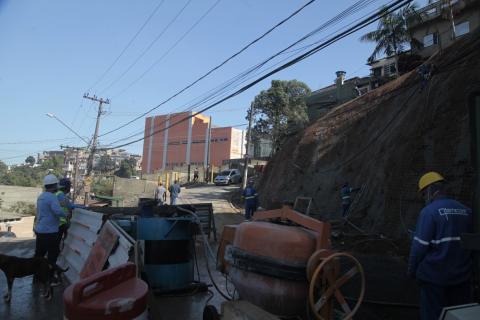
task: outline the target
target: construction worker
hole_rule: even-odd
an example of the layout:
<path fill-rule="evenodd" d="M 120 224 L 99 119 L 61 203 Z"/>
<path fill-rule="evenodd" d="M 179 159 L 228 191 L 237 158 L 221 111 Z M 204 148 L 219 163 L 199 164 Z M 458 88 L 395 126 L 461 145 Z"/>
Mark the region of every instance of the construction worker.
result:
<path fill-rule="evenodd" d="M 197 166 L 194 171 L 194 175 L 193 182 L 196 182 L 194 183 L 198 182 L 199 176 L 199 170 Z"/>
<path fill-rule="evenodd" d="M 34 230 L 36 237 L 35 257 L 43 257 L 46 255 L 50 264 L 55 265 L 59 254 L 58 235 L 59 230 L 60 218 L 66 218 L 66 213 L 62 208 L 58 199 L 55 194 L 57 192 L 59 180 L 54 174 L 49 174 L 44 177 L 43 183 L 45 190 L 37 199 L 36 217 L 35 220 Z"/>
<path fill-rule="evenodd" d="M 175 180 L 173 186 L 172 184 L 169 188 L 170 196 L 170 205 L 176 205 L 177 201 L 177 199 L 181 191 L 181 188 L 179 184 L 178 185 L 178 180 Z"/>
<path fill-rule="evenodd" d="M 245 200 L 245 220 L 249 220 L 253 217 L 254 213 L 257 209 L 258 205 L 258 196 L 257 192 L 254 188 L 253 186 L 254 182 L 250 179 L 247 186 L 244 190 L 242 196 Z"/>
<path fill-rule="evenodd" d="M 342 217 L 345 217 L 350 207 L 352 201 L 351 198 L 351 194 L 360 190 L 360 188 L 353 188 L 349 187 L 348 181 L 342 186 L 340 194 L 341 193 L 342 213 Z"/>
<path fill-rule="evenodd" d="M 166 188 L 164 187 L 162 182 L 159 182 L 158 186 L 155 190 L 155 194 L 154 195 L 155 199 L 157 202 L 158 206 L 160 206 L 166 203 Z"/>
<path fill-rule="evenodd" d="M 470 283 L 472 262 L 470 252 L 462 248 L 460 239 L 461 233 L 472 232 L 472 216 L 471 209 L 445 195 L 445 180 L 438 172 L 429 172 L 421 177 L 418 184 L 426 205 L 422 210 L 418 218 L 415 234 L 412 242 L 407 275 L 418 280 L 420 286 L 421 320 L 438 319 L 443 308 L 449 306 L 465 304 L 471 302 L 471 287 Z"/>
<path fill-rule="evenodd" d="M 69 221 L 71 217 L 72 213 L 75 208 L 86 208 L 83 206 L 74 204 L 69 198 L 71 187 L 71 182 L 69 178 L 62 178 L 59 182 L 58 190 L 55 194 L 58 199 L 60 204 L 66 215 L 66 217 L 60 217 L 59 220 L 60 221 L 59 226 L 59 245 L 61 240 L 66 237 L 68 226 L 69 228 Z"/>

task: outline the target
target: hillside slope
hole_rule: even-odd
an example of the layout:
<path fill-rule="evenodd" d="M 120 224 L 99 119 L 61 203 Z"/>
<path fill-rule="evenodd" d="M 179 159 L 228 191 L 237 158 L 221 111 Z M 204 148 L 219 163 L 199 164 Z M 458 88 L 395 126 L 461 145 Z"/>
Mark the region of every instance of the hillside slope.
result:
<path fill-rule="evenodd" d="M 417 182 L 420 175 L 431 170 L 439 171 L 447 178 L 451 195 L 471 206 L 473 172 L 471 167 L 468 110 L 467 100 L 472 91 L 480 89 L 480 37 L 477 31 L 426 62 L 433 65 L 435 70 L 430 80 L 425 84 L 417 72 L 413 71 L 361 97 L 337 107 L 295 136 L 289 139 L 269 163 L 259 186 L 261 205 L 270 208 L 275 207 L 284 200 L 294 200 L 296 196 L 313 197 L 312 212 L 320 215 L 321 219 L 337 219 L 341 214 L 339 189 L 346 180 L 353 186 L 366 185 L 366 190 L 350 216 L 353 222 L 369 233 L 381 233 L 393 238 L 407 237 L 407 230 L 414 228 L 415 222 L 423 203 L 417 192 Z"/>

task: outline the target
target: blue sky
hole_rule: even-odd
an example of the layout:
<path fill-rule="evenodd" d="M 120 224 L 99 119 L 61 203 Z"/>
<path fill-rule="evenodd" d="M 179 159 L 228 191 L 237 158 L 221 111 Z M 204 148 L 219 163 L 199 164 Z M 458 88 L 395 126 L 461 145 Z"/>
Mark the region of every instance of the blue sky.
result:
<path fill-rule="evenodd" d="M 47 117 L 44 113 L 53 113 L 81 135 L 89 138 L 93 133 L 97 106 L 81 97 L 116 58 L 161 0 L 91 0 L 75 1 L 53 0 L 0 0 L 0 94 L 1 112 L 0 159 L 9 164 L 23 162 L 27 155 L 46 150 L 58 149 L 60 144 L 83 146 L 82 141 L 53 119 Z M 129 48 L 102 81 L 88 92 L 112 99 L 100 127 L 101 133 L 112 129 L 153 107 L 207 71 L 307 2 L 298 0 L 223 0 L 168 54 L 138 82 L 122 93 L 125 88 L 142 74 L 173 45 L 216 0 L 192 0 L 180 16 L 134 67 L 107 90 L 104 90 L 126 70 L 185 4 L 188 0 L 165 0 L 156 13 Z M 223 126 L 245 124 L 246 110 L 255 95 L 268 87 L 272 79 L 297 79 L 306 83 L 314 90 L 332 83 L 335 71 L 344 69 L 349 77 L 369 74 L 366 60 L 373 48 L 373 44 L 361 43 L 358 39 L 362 33 L 375 29 L 374 25 L 337 43 L 302 62 L 267 79 L 239 96 L 223 103 L 208 112 L 216 125 Z M 342 0 L 332 1 L 318 0 L 298 15 L 209 77 L 152 114 L 160 114 L 184 110 L 187 103 L 287 46 L 355 2 L 355 0 Z M 101 144 L 106 144 L 143 130 L 145 120 L 141 119 L 123 129 L 100 138 Z M 340 27 L 390 1 L 379 0 L 343 23 L 316 36 L 305 44 L 321 39 Z M 142 142 L 126 147 L 130 152 L 141 153 Z"/>

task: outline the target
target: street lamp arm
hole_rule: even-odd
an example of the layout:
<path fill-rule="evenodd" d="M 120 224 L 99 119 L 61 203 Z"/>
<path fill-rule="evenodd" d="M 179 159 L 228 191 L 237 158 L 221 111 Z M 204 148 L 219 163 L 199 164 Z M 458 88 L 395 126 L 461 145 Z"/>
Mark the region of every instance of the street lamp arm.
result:
<path fill-rule="evenodd" d="M 55 119 L 59 122 L 70 131 L 73 133 L 88 145 L 89 145 L 89 143 L 86 139 L 81 136 L 71 128 L 55 115 L 51 113 L 46 113 L 46 117 L 47 116 L 51 118 Z"/>

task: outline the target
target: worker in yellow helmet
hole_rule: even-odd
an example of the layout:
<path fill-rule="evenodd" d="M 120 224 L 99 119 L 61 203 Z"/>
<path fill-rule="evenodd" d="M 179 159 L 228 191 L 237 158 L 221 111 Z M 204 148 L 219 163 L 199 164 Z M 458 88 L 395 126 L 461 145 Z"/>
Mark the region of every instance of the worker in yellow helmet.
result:
<path fill-rule="evenodd" d="M 409 276 L 416 279 L 420 286 L 421 320 L 438 319 L 443 308 L 449 306 L 465 304 L 472 302 L 471 287 L 470 281 L 472 264 L 470 252 L 462 248 L 460 238 L 462 233 L 472 232 L 472 215 L 471 210 L 459 202 L 448 197 L 445 191 L 445 178 L 437 172 L 428 172 L 421 177 L 418 184 L 419 190 L 423 197 L 426 205 L 421 212 L 418 219 L 414 238 L 412 242 L 408 270 Z"/>

